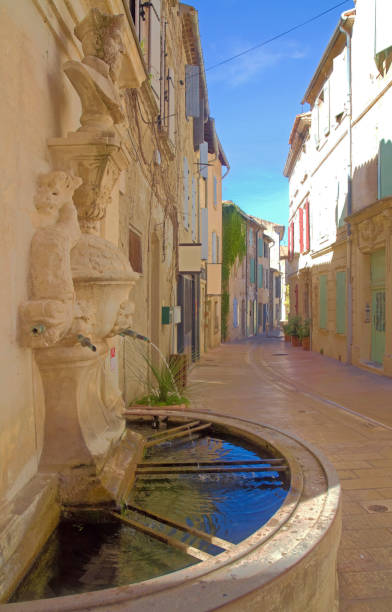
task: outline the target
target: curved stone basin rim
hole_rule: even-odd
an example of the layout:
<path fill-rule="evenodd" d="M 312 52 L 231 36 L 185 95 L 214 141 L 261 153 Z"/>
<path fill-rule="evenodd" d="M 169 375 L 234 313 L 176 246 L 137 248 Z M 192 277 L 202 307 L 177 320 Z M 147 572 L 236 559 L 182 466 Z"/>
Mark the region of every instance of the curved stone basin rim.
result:
<path fill-rule="evenodd" d="M 300 509 L 303 490 L 302 470 L 290 446 L 308 454 L 311 461 L 321 466 L 325 479 L 325 487 L 321 486 L 313 503 L 315 508 L 306 508 L 307 520 L 317 522 L 322 518 L 323 532 L 318 529 L 312 534 L 304 532 L 303 543 L 307 540 L 307 546 L 310 552 L 322 542 L 325 534 L 333 527 L 338 514 L 340 489 L 335 471 L 315 449 L 306 448 L 303 443 L 294 437 L 272 428 L 249 421 L 210 413 L 187 411 L 154 410 L 154 415 L 203 419 L 228 429 L 231 433 L 257 443 L 265 448 L 269 445 L 284 457 L 288 463 L 291 475 L 291 486 L 284 502 L 275 515 L 257 531 L 237 545 L 234 550 L 221 553 L 212 559 L 158 578 L 131 585 L 76 595 L 0 606 L 0 610 L 9 610 L 16 609 L 28 612 L 47 612 L 79 610 L 108 609 L 108 606 L 115 606 L 125 610 L 130 604 L 135 611 L 147 609 L 144 605 L 159 597 L 162 605 L 161 610 L 170 610 L 163 601 L 179 590 L 183 592 L 193 588 L 196 584 L 215 582 L 211 577 L 217 573 L 227 576 L 232 573 L 232 567 L 248 566 L 253 568 L 251 573 L 255 574 L 253 558 L 259 555 L 266 545 L 271 544 L 273 553 L 275 535 L 281 538 L 284 526 L 288 523 L 293 523 L 287 527 L 287 537 L 291 537 L 297 514 Z M 258 583 L 268 584 L 270 579 L 267 574 L 274 562 L 263 553 L 257 561 L 259 579 Z M 277 558 L 281 573 L 285 572 L 306 556 L 306 550 L 301 550 L 300 554 Z M 199 610 L 213 610 L 214 593 L 212 591 L 208 598 L 209 604 L 206 608 L 199 599 Z M 228 604 L 234 599 L 228 595 L 224 602 Z M 227 584 L 225 591 L 231 591 Z M 151 415 L 151 411 L 145 413 Z"/>

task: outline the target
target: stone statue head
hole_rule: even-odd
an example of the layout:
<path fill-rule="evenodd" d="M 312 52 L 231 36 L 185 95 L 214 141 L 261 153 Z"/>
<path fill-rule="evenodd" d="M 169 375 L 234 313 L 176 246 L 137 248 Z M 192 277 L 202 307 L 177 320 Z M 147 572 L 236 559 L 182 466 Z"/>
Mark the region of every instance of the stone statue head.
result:
<path fill-rule="evenodd" d="M 34 202 L 37 209 L 41 214 L 45 214 L 49 216 L 56 216 L 65 203 L 72 202 L 73 193 L 82 183 L 82 179 L 78 177 L 70 175 L 63 171 L 53 171 L 39 176 L 35 198 Z"/>
<path fill-rule="evenodd" d="M 75 27 L 75 34 L 81 42 L 85 56 L 91 55 L 99 58 L 109 65 L 110 73 L 113 82 L 117 81 L 121 67 L 122 59 L 122 55 L 124 52 L 123 35 L 123 31 L 125 20 L 125 16 L 121 14 L 117 15 L 107 15 L 102 13 L 96 8 L 92 8 L 86 17 Z"/>

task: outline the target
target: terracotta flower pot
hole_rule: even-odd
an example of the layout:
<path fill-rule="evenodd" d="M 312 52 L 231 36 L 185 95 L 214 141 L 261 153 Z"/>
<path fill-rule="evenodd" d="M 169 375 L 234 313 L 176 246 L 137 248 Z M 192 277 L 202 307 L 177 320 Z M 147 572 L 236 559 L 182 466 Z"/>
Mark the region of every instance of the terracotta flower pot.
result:
<path fill-rule="evenodd" d="M 301 346 L 301 341 L 299 337 L 300 336 L 293 336 L 292 334 L 291 338 L 291 342 L 292 346 L 297 347 Z"/>
<path fill-rule="evenodd" d="M 284 334 L 284 338 L 285 342 L 290 342 L 291 340 L 290 335 L 288 334 Z"/>
<path fill-rule="evenodd" d="M 309 351 L 310 349 L 310 338 L 309 336 L 307 337 L 303 337 L 302 340 L 302 346 L 304 350 Z"/>

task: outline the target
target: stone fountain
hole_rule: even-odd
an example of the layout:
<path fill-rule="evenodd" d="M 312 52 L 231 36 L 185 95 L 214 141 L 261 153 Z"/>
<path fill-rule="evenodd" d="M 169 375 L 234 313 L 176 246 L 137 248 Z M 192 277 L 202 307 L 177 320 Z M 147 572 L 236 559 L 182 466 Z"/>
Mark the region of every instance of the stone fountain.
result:
<path fill-rule="evenodd" d="M 125 119 L 117 79 L 121 68 L 124 15 L 104 16 L 98 9 L 92 9 L 74 32 L 81 42 L 85 56 L 81 61 L 70 61 L 65 64 L 64 71 L 79 95 L 82 107 L 81 128 L 63 138 L 51 139 L 48 144 L 53 159 L 55 170 L 39 178 L 35 202 L 40 218 L 40 226 L 32 239 L 30 272 L 31 280 L 31 299 L 20 308 L 22 344 L 32 348 L 42 377 L 45 397 L 45 429 L 43 450 L 39 470 L 60 473 L 60 501 L 66 504 L 93 504 L 119 500 L 131 484 L 131 472 L 141 447 L 139 437 L 126 430 L 123 416 L 124 404 L 119 388 L 107 366 L 109 345 L 108 340 L 130 326 L 134 306 L 128 296 L 138 277 L 132 269 L 126 256 L 113 244 L 99 236 L 108 205 L 116 194 L 120 173 L 127 168 L 129 160 L 118 126 Z"/>

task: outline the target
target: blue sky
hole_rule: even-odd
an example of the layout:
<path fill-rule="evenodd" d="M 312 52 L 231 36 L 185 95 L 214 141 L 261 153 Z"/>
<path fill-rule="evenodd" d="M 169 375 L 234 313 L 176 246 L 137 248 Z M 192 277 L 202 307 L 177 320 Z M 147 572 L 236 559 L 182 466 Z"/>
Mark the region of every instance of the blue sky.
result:
<path fill-rule="evenodd" d="M 240 2 L 236 0 L 194 0 L 191 4 L 198 10 L 201 39 L 205 63 L 211 113 L 216 120 L 217 131 L 231 166 L 231 171 L 223 183 L 223 198 L 233 200 L 246 212 L 287 226 L 288 208 L 288 181 L 282 174 L 288 151 L 288 141 L 295 115 L 309 108 L 301 108 L 301 100 L 342 12 L 354 6 L 353 0 L 349 0 L 323 17 L 265 46 L 220 67 L 209 70 L 216 63 L 264 41 L 338 4 L 340 0 L 293 0 Z M 287 234 L 283 242 L 287 244 Z"/>

